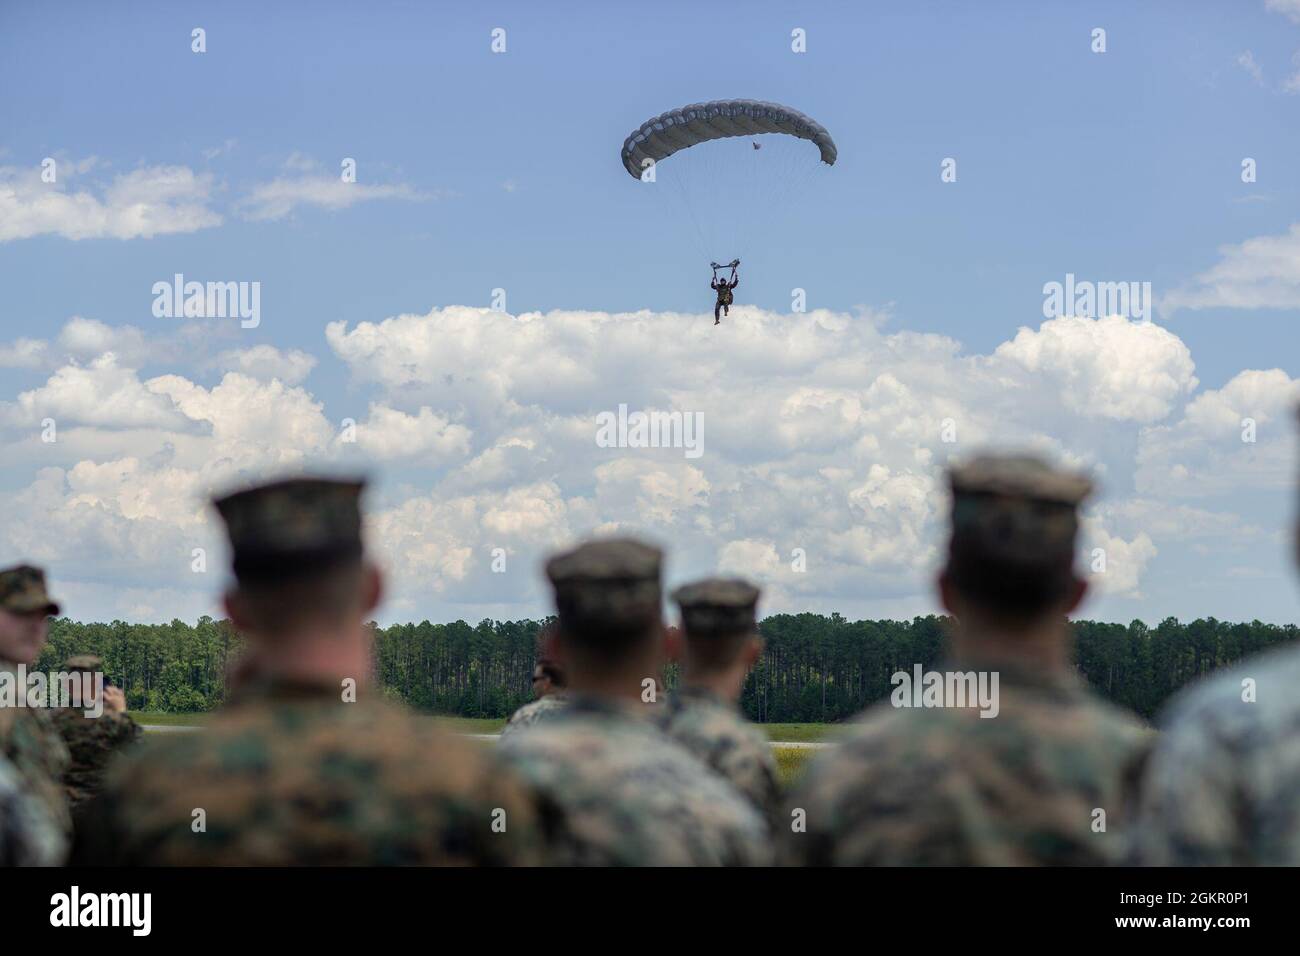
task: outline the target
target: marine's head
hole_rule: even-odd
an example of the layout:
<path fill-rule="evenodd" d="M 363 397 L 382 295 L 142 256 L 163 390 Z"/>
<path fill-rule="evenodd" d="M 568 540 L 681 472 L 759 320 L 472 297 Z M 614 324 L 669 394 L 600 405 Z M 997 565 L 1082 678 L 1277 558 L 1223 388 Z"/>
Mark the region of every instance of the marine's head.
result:
<path fill-rule="evenodd" d="M 562 689 L 565 685 L 560 670 L 551 662 L 538 662 L 534 669 L 531 682 L 533 693 L 536 698 L 546 697 Z"/>
<path fill-rule="evenodd" d="M 1080 604 L 1087 585 L 1074 571 L 1079 505 L 1092 492 L 1092 484 L 1085 476 L 1050 466 L 1034 456 L 984 455 L 948 471 L 952 496 L 951 529 L 947 562 L 939 581 L 944 604 L 961 618 L 965 611 L 1001 625 L 1029 626 L 1044 616 L 1062 616 Z"/>
<path fill-rule="evenodd" d="M 741 678 L 762 654 L 762 640 L 758 633 L 756 611 L 760 590 L 749 582 L 739 578 L 707 578 L 678 587 L 672 594 L 673 601 L 678 604 L 681 618 L 684 661 L 689 679 L 705 679 L 734 672 Z"/>
<path fill-rule="evenodd" d="M 572 681 L 580 671 L 586 674 L 613 673 L 642 664 L 657 655 L 662 634 L 661 550 L 632 538 L 595 539 L 551 558 L 544 569 L 554 592 L 557 617 L 557 641 Z"/>
<path fill-rule="evenodd" d="M 48 618 L 60 614 L 59 605 L 47 594 L 44 571 L 31 565 L 22 564 L 0 570 L 0 659 L 17 664 L 33 664 L 40 655 L 48 635 Z"/>
<path fill-rule="evenodd" d="M 364 481 L 303 477 L 258 485 L 216 498 L 213 502 L 226 527 L 230 543 L 235 584 L 226 594 L 226 608 L 237 628 L 263 640 L 315 629 L 326 631 L 358 621 L 378 605 L 382 589 L 379 573 L 363 556 L 360 502 Z"/>

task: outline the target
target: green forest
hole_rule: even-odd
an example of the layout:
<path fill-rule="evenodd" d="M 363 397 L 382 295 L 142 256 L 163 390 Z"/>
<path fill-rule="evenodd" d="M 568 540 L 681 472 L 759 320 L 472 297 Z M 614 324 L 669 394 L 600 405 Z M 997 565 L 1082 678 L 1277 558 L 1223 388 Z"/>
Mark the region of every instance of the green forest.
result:
<path fill-rule="evenodd" d="M 891 674 L 919 663 L 928 668 L 941 661 L 949 619 L 933 615 L 905 621 L 849 621 L 839 615 L 805 614 L 768 616 L 760 625 L 766 643 L 764 655 L 746 683 L 742 703 L 748 716 L 760 722 L 836 722 L 889 695 Z M 425 712 L 470 717 L 504 717 L 529 698 L 537 634 L 546 621 L 483 622 L 474 627 L 462 621 L 374 626 L 376 675 L 386 694 Z M 202 617 L 194 626 L 174 619 L 170 624 L 81 623 L 62 618 L 51 621 L 49 642 L 38 664 L 42 670 L 55 669 L 73 654 L 96 653 L 104 659 L 106 678 L 125 690 L 130 709 L 155 712 L 197 712 L 214 708 L 225 698 L 227 669 L 242 652 L 242 640 L 227 621 Z M 1209 618 L 1182 623 L 1170 617 L 1153 628 L 1138 620 L 1128 625 L 1075 621 L 1076 661 L 1080 672 L 1099 694 L 1150 719 L 1179 687 L 1206 673 L 1300 636 L 1295 625 L 1228 623 Z M 670 690 L 677 676 L 671 667 L 664 680 Z"/>

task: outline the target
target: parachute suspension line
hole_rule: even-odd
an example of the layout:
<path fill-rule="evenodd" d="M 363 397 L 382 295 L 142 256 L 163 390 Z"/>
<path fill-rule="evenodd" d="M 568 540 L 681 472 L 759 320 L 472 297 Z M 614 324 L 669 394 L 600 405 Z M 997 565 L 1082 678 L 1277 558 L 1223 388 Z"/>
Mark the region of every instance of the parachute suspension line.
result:
<path fill-rule="evenodd" d="M 799 148 L 776 149 L 769 152 L 769 158 L 775 170 L 776 187 L 773 194 L 767 198 L 774 209 L 788 211 L 791 200 L 806 193 L 805 187 L 819 168 L 816 164 L 809 164 Z"/>
<path fill-rule="evenodd" d="M 698 252 L 702 255 L 707 255 L 707 241 L 703 230 L 694 209 L 694 203 L 689 193 L 688 187 L 681 174 L 675 168 L 671 170 L 671 185 L 668 190 L 673 194 L 675 200 L 682 206 L 693 226 L 696 238 Z"/>
<path fill-rule="evenodd" d="M 725 216 L 719 216 L 717 206 L 717 196 L 720 184 L 719 175 L 720 170 L 715 156 L 710 152 L 694 152 L 680 161 L 669 164 L 673 180 L 679 187 L 683 196 L 687 214 L 698 240 L 700 254 L 708 260 L 719 255 L 716 245 L 721 237 L 718 232 L 727 225 Z"/>
<path fill-rule="evenodd" d="M 739 142 L 731 142 L 716 150 L 698 151 L 698 159 L 702 161 L 705 175 L 703 179 L 707 186 L 711 203 L 706 198 L 705 205 L 712 217 L 710 225 L 713 240 L 722 247 L 709 252 L 711 257 L 721 255 L 729 260 L 738 254 L 739 232 L 740 226 L 746 221 L 745 210 L 737 207 L 733 177 L 736 171 L 730 159 L 731 147 L 738 146 Z M 740 185 L 742 189 L 747 185 L 742 175 Z"/>

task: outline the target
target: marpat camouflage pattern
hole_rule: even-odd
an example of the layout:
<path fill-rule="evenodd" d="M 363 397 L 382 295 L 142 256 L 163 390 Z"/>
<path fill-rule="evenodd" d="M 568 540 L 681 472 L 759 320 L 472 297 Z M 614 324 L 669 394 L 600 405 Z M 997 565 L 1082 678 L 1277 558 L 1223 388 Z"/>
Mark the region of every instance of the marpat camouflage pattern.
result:
<path fill-rule="evenodd" d="M 682 688 L 669 696 L 657 718 L 664 732 L 729 782 L 758 808 L 765 819 L 775 826 L 780 818 L 782 797 L 777 767 L 771 746 L 764 733 L 745 718 L 736 705 L 709 691 L 698 688 Z"/>
<path fill-rule="evenodd" d="M 67 837 L 56 819 L 50 816 L 44 804 L 30 795 L 25 789 L 23 779 L 9 761 L 0 756 L 0 867 L 15 866 L 58 866 L 67 854 Z"/>
<path fill-rule="evenodd" d="M 86 807 L 88 843 L 76 853 L 79 862 L 127 865 L 516 865 L 536 863 L 538 847 L 534 815 L 520 788 L 494 766 L 490 750 L 441 731 L 426 718 L 380 700 L 342 703 L 339 688 L 263 681 L 241 690 L 205 724 L 204 731 L 147 741 L 110 769 L 101 797 Z M 206 833 L 193 830 L 198 810 L 205 811 Z"/>
<path fill-rule="evenodd" d="M 503 738 L 535 725 L 562 711 L 568 706 L 569 699 L 566 693 L 555 692 L 521 706 L 512 714 L 500 735 Z"/>
<path fill-rule="evenodd" d="M 779 832 L 781 861 L 798 865 L 950 865 L 954 866 L 1089 865 L 1120 863 L 1128 851 L 1122 822 L 1132 798 L 1133 778 L 1152 734 L 1134 717 L 1092 696 L 1075 679 L 1013 673 L 1004 667 L 1000 669 L 999 712 L 995 718 L 982 718 L 977 708 L 896 708 L 887 700 L 868 709 L 840 745 L 816 761 L 786 806 L 806 811 L 806 832 L 793 832 L 789 814 Z M 1093 830 L 1096 809 L 1105 810 L 1105 833 Z M 940 670 L 971 670 L 970 665 L 948 664 Z"/>
<path fill-rule="evenodd" d="M 499 744 L 503 761 L 520 774 L 536 798 L 546 831 L 549 864 L 594 866 L 682 866 L 763 865 L 771 861 L 766 825 L 758 812 L 738 792 L 668 737 L 647 717 L 635 712 L 635 706 L 573 695 L 569 706 L 526 732 L 516 734 Z"/>
<path fill-rule="evenodd" d="M 66 839 L 71 836 L 71 818 L 63 786 L 63 779 L 70 760 L 68 752 L 53 721 L 52 712 L 45 706 L 0 706 L 0 757 L 5 758 L 23 781 L 25 791 L 44 806 L 45 814 L 56 823 Z M 17 681 L 17 664 L 0 660 L 0 672 L 8 673 L 8 680 Z"/>
<path fill-rule="evenodd" d="M 1260 655 L 1177 696 L 1166 711 L 1165 730 L 1147 766 L 1134 842 L 1137 864 L 1183 866 L 1300 865 L 1300 686 L 1300 652 L 1293 648 Z M 1254 680 L 1254 701 L 1243 700 L 1246 679 Z"/>
<path fill-rule="evenodd" d="M 74 812 L 99 791 L 106 766 L 113 754 L 139 740 L 142 730 L 129 714 L 103 708 L 99 717 L 87 716 L 87 707 L 57 707 L 53 712 L 53 720 L 70 754 L 70 763 L 63 779 L 70 809 Z M 104 661 L 97 654 L 74 655 L 63 663 L 65 673 L 102 674 Z"/>
<path fill-rule="evenodd" d="M 138 724 L 128 714 L 105 711 L 98 717 L 85 716 L 84 710 L 76 708 L 58 708 L 53 711 L 53 721 L 69 752 L 70 762 L 64 776 L 64 784 L 70 808 L 74 811 L 99 792 L 108 762 L 117 753 L 139 740 L 142 732 Z"/>

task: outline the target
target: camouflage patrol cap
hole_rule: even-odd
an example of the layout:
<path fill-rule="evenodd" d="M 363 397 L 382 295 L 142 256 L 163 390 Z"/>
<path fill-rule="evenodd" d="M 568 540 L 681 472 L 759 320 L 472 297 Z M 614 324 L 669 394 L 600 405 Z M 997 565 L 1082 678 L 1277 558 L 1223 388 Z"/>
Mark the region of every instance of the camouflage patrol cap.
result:
<path fill-rule="evenodd" d="M 624 631 L 646 627 L 660 619 L 662 598 L 660 575 L 663 554 L 659 549 L 633 538 L 610 538 L 587 542 L 570 551 L 552 557 L 545 565 L 546 574 L 554 590 L 557 611 L 561 627 L 568 632 L 606 629 Z"/>
<path fill-rule="evenodd" d="M 28 565 L 18 565 L 0 571 L 0 608 L 19 614 L 27 614 L 43 610 L 47 615 L 56 616 L 60 613 L 60 607 L 48 594 L 46 590 L 45 574 L 41 569 Z"/>
<path fill-rule="evenodd" d="M 707 578 L 678 587 L 672 594 L 672 599 L 679 605 L 683 627 L 688 636 L 727 635 L 756 630 L 756 606 L 761 590 L 744 580 L 737 578 Z"/>
<path fill-rule="evenodd" d="M 949 470 L 949 479 L 953 497 L 951 523 L 950 568 L 959 584 L 1001 575 L 1026 578 L 1035 575 L 1059 591 L 1073 566 L 1078 524 L 1078 506 L 1092 491 L 1092 482 L 1083 475 L 1055 468 L 1035 456 L 985 455 Z M 1006 593 L 1014 592 L 1015 582 L 1005 582 Z"/>
<path fill-rule="evenodd" d="M 97 655 L 88 654 L 72 656 L 64 662 L 64 671 L 75 672 L 79 671 L 96 672 L 103 670 L 103 659 Z"/>
<path fill-rule="evenodd" d="M 1074 508 L 1093 491 L 1092 481 L 1081 474 L 1054 468 L 1038 457 L 1026 455 L 983 455 L 949 470 L 949 479 L 954 494 L 989 495 L 1061 504 Z"/>
<path fill-rule="evenodd" d="M 226 525 L 233 554 L 232 567 L 240 581 L 280 578 L 297 573 L 317 571 L 339 563 L 359 559 L 362 553 L 360 497 L 365 481 L 316 478 L 294 478 L 256 486 L 214 499 L 215 506 Z"/>
<path fill-rule="evenodd" d="M 1092 492 L 1092 483 L 1082 475 L 1053 468 L 1037 457 L 984 455 L 948 471 L 953 498 L 952 527 L 954 549 L 974 552 L 1013 563 L 1072 562 L 1077 526 L 1077 507 Z"/>

